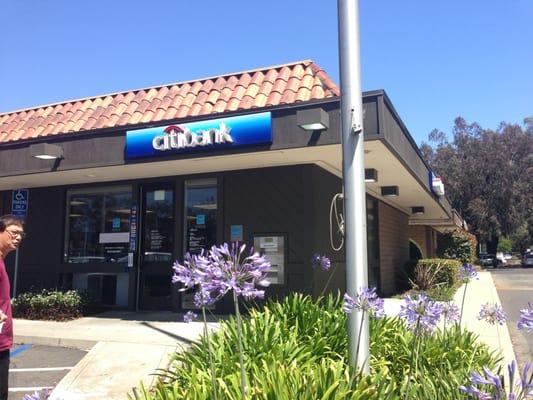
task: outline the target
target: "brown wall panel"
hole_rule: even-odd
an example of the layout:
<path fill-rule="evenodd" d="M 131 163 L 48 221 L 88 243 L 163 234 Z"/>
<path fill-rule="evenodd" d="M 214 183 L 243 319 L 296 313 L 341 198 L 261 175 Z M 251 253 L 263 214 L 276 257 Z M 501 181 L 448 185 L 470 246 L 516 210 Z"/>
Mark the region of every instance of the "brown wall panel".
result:
<path fill-rule="evenodd" d="M 401 268 L 409 258 L 409 241 L 408 216 L 394 208 L 380 201 L 379 206 L 379 219 L 380 253 L 381 285 L 381 290 L 384 295 L 389 295 L 395 292 L 397 271 Z"/>

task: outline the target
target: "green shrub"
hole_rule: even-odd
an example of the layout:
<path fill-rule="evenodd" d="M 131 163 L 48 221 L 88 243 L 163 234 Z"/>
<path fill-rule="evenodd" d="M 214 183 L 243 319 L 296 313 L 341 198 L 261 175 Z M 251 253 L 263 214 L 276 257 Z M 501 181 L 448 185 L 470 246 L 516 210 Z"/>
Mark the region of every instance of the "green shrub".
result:
<path fill-rule="evenodd" d="M 464 231 L 458 230 L 454 230 L 445 233 L 439 236 L 438 240 L 437 253 L 440 257 L 448 259 L 455 259 L 460 261 L 463 263 L 472 263 L 476 258 L 476 250 L 477 242 L 474 236 Z"/>
<path fill-rule="evenodd" d="M 49 320 L 62 321 L 69 320 L 81 317 L 88 304 L 88 296 L 75 290 L 63 291 L 54 291 L 44 290 L 38 293 L 27 292 L 19 295 L 12 301 L 13 313 L 14 318 L 19 318 L 37 320 Z"/>
<path fill-rule="evenodd" d="M 398 399 L 406 397 L 407 383 L 411 361 L 412 336 L 401 320 L 395 319 L 371 320 L 371 373 L 368 377 L 355 376 L 347 360 L 348 346 L 345 315 L 341 309 L 342 299 L 332 296 L 315 301 L 308 296 L 294 294 L 280 302 L 269 301 L 262 310 L 251 310 L 243 325 L 245 363 L 250 399 L 256 400 L 375 399 Z M 471 372 L 486 366 L 493 367 L 495 360 L 485 346 L 477 343 L 473 334 L 453 329 L 447 333 L 438 333 L 421 342 L 417 376 L 409 389 L 409 397 L 419 399 L 464 399 L 465 395 L 456 388 L 468 381 Z M 129 396 L 135 399 L 182 399 L 201 400 L 212 399 L 211 379 L 209 371 L 207 343 L 203 337 L 198 344 L 194 344 L 186 351 L 176 353 L 168 370 L 161 371 L 158 383 L 150 390 L 142 388 Z M 221 323 L 220 329 L 210 335 L 217 380 L 217 399 L 222 400 L 241 399 L 235 319 L 231 319 Z"/>
<path fill-rule="evenodd" d="M 405 264 L 404 269 L 405 279 L 412 283 L 411 288 L 428 291 L 446 290 L 445 287 L 454 290 L 460 285 L 459 278 L 459 270 L 461 266 L 461 262 L 457 260 L 447 259 L 441 259 L 436 258 L 430 259 L 411 260 Z M 436 289 L 438 287 L 441 289 Z"/>

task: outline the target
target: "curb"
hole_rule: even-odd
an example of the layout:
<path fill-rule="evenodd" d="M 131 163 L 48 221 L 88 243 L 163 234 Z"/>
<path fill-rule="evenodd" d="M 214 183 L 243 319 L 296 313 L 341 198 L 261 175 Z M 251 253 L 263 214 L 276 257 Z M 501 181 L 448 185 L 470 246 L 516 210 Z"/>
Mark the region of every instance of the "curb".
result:
<path fill-rule="evenodd" d="M 89 351 L 98 341 L 79 339 L 57 338 L 51 337 L 31 336 L 15 335 L 13 342 L 17 344 L 28 344 L 48 346 L 59 347 L 63 347 L 76 349 L 85 351 Z"/>

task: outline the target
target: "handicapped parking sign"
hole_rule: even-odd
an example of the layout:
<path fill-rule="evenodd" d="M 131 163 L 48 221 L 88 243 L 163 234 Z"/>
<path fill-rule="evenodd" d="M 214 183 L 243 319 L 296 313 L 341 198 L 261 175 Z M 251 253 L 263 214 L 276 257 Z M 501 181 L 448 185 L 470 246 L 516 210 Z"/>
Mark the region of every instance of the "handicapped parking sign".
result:
<path fill-rule="evenodd" d="M 29 190 L 25 189 L 12 190 L 12 201 L 11 214 L 19 217 L 26 218 L 28 210 L 29 196 Z"/>

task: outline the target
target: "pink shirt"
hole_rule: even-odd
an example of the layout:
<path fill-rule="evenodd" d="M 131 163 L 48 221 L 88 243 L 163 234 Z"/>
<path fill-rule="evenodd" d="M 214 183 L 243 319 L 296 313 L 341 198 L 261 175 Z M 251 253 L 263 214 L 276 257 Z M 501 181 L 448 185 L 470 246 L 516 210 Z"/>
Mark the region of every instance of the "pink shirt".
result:
<path fill-rule="evenodd" d="M 10 294 L 10 283 L 3 259 L 0 258 L 0 310 L 7 315 L 7 319 L 4 323 L 0 332 L 0 351 L 9 350 L 13 344 L 13 335 L 12 314 Z"/>

